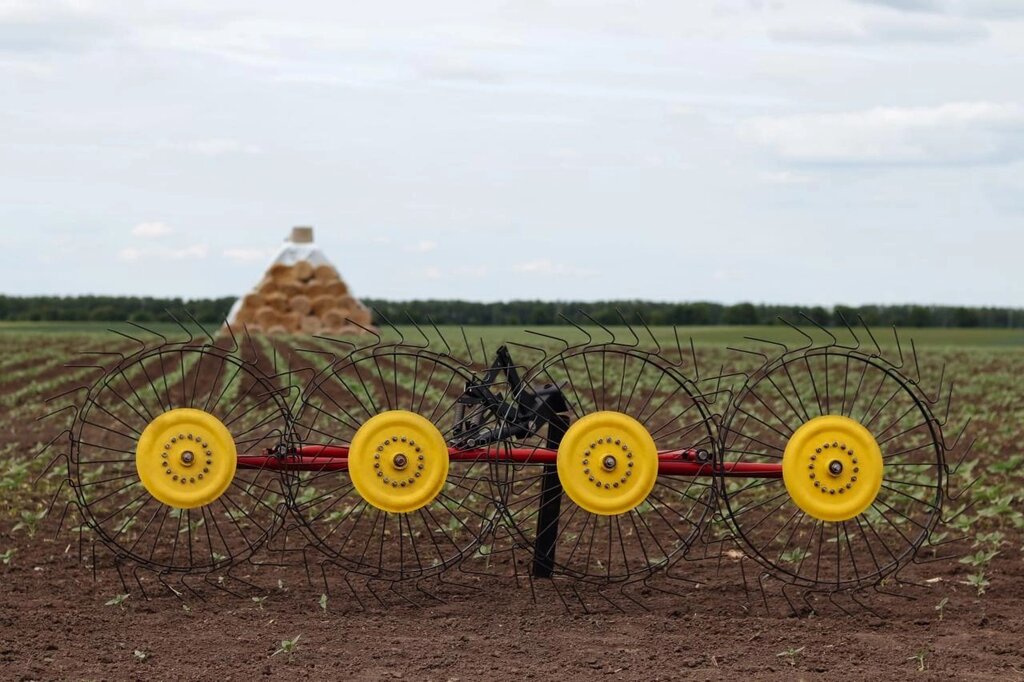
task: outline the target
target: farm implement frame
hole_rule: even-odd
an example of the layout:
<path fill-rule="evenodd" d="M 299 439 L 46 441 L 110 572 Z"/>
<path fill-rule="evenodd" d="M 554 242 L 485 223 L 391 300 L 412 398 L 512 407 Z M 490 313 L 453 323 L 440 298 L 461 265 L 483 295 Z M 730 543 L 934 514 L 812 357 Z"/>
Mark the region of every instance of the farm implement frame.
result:
<path fill-rule="evenodd" d="M 228 576 L 242 563 L 300 563 L 344 578 L 411 586 L 424 594 L 423 581 L 468 572 L 484 557 L 489 570 L 596 586 L 646 584 L 654 577 L 688 576 L 681 560 L 728 555 L 758 566 L 757 589 L 776 582 L 785 590 L 836 595 L 886 589 L 909 564 L 940 558 L 938 548 L 955 540 L 938 533 L 954 475 L 968 448 L 943 437 L 953 387 L 922 390 L 916 347 L 907 356 L 896 333 L 885 352 L 870 329 L 846 326 L 847 341 L 812 323 L 786 326 L 789 342 L 752 338 L 747 349 L 730 349 L 729 363 L 713 374 L 703 374 L 693 343 L 685 350 L 676 331 L 665 344 L 649 328 L 624 321 L 615 331 L 591 320 L 575 325 L 580 341 L 533 332 L 534 344 L 507 342 L 490 354 L 468 342 L 453 344 L 436 328 L 410 325 L 415 339 L 388 322 L 383 336 L 291 340 L 237 334 L 227 326 L 211 335 L 192 319 L 177 342 L 142 328 L 118 334 L 135 348 L 90 354 L 95 380 L 61 397 L 68 403 L 53 413 L 71 418 L 68 428 L 51 446 L 67 469 L 74 508 L 96 544 L 109 550 L 117 567 L 167 577 Z"/>

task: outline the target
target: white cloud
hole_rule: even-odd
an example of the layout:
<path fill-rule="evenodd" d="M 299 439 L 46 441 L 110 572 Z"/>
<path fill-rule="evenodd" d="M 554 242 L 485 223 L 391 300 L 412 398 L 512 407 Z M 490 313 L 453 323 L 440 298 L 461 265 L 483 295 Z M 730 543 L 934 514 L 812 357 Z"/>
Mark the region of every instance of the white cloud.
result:
<path fill-rule="evenodd" d="M 855 0 L 863 4 L 881 6 L 900 11 L 982 17 L 990 19 L 1009 19 L 1024 16 L 1024 3 L 1019 0 Z"/>
<path fill-rule="evenodd" d="M 262 154 L 263 150 L 260 146 L 231 139 L 217 139 L 194 140 L 183 146 L 188 152 L 204 156 L 245 155 L 257 155 Z"/>
<path fill-rule="evenodd" d="M 547 259 L 539 259 L 513 265 L 512 270 L 519 273 L 534 274 L 549 276 L 557 275 L 574 276 L 584 277 L 594 275 L 595 271 L 566 264 L 553 262 Z"/>
<path fill-rule="evenodd" d="M 437 246 L 436 242 L 429 240 L 421 240 L 415 243 L 406 245 L 403 249 L 408 252 L 419 253 L 427 253 L 436 250 Z"/>
<path fill-rule="evenodd" d="M 131 232 L 133 236 L 144 238 L 157 238 L 169 235 L 173 233 L 173 229 L 167 225 L 161 222 L 144 222 L 138 224 L 132 228 Z"/>
<path fill-rule="evenodd" d="M 809 175 L 790 171 L 776 171 L 772 172 L 763 172 L 758 176 L 762 181 L 770 184 L 783 185 L 801 185 L 808 184 L 814 181 L 813 177 Z"/>
<path fill-rule="evenodd" d="M 229 248 L 223 250 L 222 255 L 227 259 L 238 262 L 247 262 L 268 260 L 273 256 L 274 252 L 268 249 L 250 248 Z"/>
<path fill-rule="evenodd" d="M 858 23 L 840 23 L 800 24 L 776 28 L 768 32 L 772 38 L 781 42 L 824 45 L 835 44 L 843 45 L 850 44 L 881 45 L 919 44 L 954 45 L 984 41 L 991 34 L 984 24 L 974 21 L 924 16 L 924 17 L 875 20 L 868 20 Z"/>
<path fill-rule="evenodd" d="M 741 133 L 753 139 L 781 158 L 790 161 L 816 163 L 883 164 L 970 164 L 1007 162 L 1024 157 L 1024 107 L 1014 104 L 976 102 L 972 103 L 950 103 L 932 107 L 881 107 L 855 112 L 806 114 L 755 118 L 741 126 Z"/>
<path fill-rule="evenodd" d="M 143 260 L 171 260 L 194 259 L 206 259 L 209 254 L 209 247 L 205 244 L 197 244 L 178 249 L 162 247 L 139 248 L 135 247 L 125 247 L 118 251 L 117 256 L 120 261 L 133 262 Z"/>

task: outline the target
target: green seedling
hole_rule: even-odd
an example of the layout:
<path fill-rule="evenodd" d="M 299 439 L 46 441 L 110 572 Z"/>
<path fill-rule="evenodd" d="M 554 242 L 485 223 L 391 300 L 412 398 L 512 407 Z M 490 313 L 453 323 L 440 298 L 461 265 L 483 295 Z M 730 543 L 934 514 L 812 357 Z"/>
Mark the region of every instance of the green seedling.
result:
<path fill-rule="evenodd" d="M 783 658 L 791 667 L 795 667 L 797 657 L 804 651 L 805 647 L 793 648 L 792 647 L 776 654 L 777 658 Z"/>
<path fill-rule="evenodd" d="M 279 648 L 270 656 L 272 657 L 282 653 L 288 654 L 289 656 L 293 654 L 297 646 L 301 634 L 296 636 L 290 640 L 281 640 Z"/>
<path fill-rule="evenodd" d="M 106 606 L 119 606 L 123 611 L 125 602 L 130 598 L 130 594 L 118 594 L 106 602 L 105 603 Z"/>

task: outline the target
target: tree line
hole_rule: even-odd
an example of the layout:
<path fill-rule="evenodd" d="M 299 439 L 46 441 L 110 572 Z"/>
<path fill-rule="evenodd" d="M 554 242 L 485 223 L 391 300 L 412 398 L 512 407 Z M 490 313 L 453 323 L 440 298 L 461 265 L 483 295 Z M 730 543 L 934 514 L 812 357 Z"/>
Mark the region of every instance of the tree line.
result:
<path fill-rule="evenodd" d="M 903 327 L 955 327 L 1024 328 L 1024 309 L 1010 308 L 913 305 L 884 305 L 813 307 L 743 303 L 729 305 L 707 302 L 604 301 L 600 302 L 542 301 L 518 301 L 486 303 L 451 300 L 396 301 L 365 299 L 364 304 L 375 310 L 377 319 L 386 318 L 397 324 L 413 319 L 441 324 L 479 325 L 565 325 L 565 317 L 580 319 L 582 313 L 603 324 L 619 324 L 623 316 L 630 321 L 641 317 L 650 325 L 770 325 L 779 323 L 779 318 L 799 322 L 803 314 L 822 325 L 841 325 L 843 318 L 853 323 L 862 317 L 869 325 L 897 325 Z M 18 297 L 0 295 L 0 321 L 39 321 L 156 322 L 169 320 L 168 312 L 188 311 L 202 323 L 218 323 L 225 318 L 235 300 L 231 297 L 199 299 L 93 296 L 58 297 L 52 296 Z"/>

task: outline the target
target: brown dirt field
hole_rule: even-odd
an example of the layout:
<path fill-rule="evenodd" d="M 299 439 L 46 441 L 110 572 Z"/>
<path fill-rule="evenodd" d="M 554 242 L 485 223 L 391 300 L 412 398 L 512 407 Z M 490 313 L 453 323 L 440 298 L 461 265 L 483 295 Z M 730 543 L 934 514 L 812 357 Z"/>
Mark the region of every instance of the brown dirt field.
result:
<path fill-rule="evenodd" d="M 318 578 L 309 583 L 301 562 L 285 568 L 245 566 L 238 574 L 262 587 L 256 591 L 236 585 L 238 596 L 208 586 L 196 587 L 197 595 L 171 581 L 180 597 L 145 578 L 148 600 L 127 574 L 130 596 L 121 606 L 105 604 L 125 589 L 105 554 L 98 552 L 96 574 L 80 561 L 76 535 L 65 530 L 55 537 L 61 503 L 33 534 L 17 526 L 24 512 L 44 508 L 61 477 L 44 477 L 36 487 L 29 486 L 42 463 L 32 463 L 27 479 L 8 473 L 0 492 L 0 554 L 14 550 L 0 570 L 0 678 L 15 680 L 88 679 L 252 680 L 281 678 L 381 680 L 574 679 L 837 679 L 1024 679 L 1024 568 L 1021 533 L 1007 526 L 1001 552 L 987 567 L 992 585 L 984 596 L 964 583 L 970 568 L 952 559 L 911 567 L 903 577 L 922 584 L 899 589 L 909 600 L 870 592 L 859 597 L 872 611 L 841 601 L 852 615 L 822 599 L 812 600 L 817 613 L 792 616 L 777 589 L 769 588 L 767 609 L 758 590 L 746 593 L 738 559 L 683 562 L 674 570 L 701 585 L 658 578 L 652 586 L 674 591 L 674 595 L 636 585 L 626 597 L 616 590 L 575 592 L 567 581 L 514 581 L 506 577 L 514 561 L 522 576 L 527 558 L 504 553 L 494 557 L 487 578 L 466 573 L 448 576 L 457 586 L 426 582 L 421 586 L 445 601 L 432 600 L 406 587 L 400 595 L 375 586 L 386 606 L 375 601 L 369 585 L 357 584 L 353 594 L 333 575 L 326 610 L 318 604 L 325 589 Z M 11 471 L 34 447 L 58 434 L 58 426 L 18 424 L 0 411 L 0 458 Z M 1009 444 L 1020 434 L 1021 424 L 991 420 L 983 423 L 981 436 L 993 435 L 982 451 L 987 458 L 1017 453 Z M 991 357 L 967 358 L 1009 380 L 1024 367 L 1024 358 L 1016 354 L 1011 362 L 991 363 Z M 997 409 L 1006 416 L 1023 409 L 1020 393 L 1000 397 Z M 282 640 L 298 637 L 294 652 L 273 655 Z M 745 564 L 746 578 L 752 581 L 757 571 Z M 86 542 L 85 563 L 93 561 Z"/>

